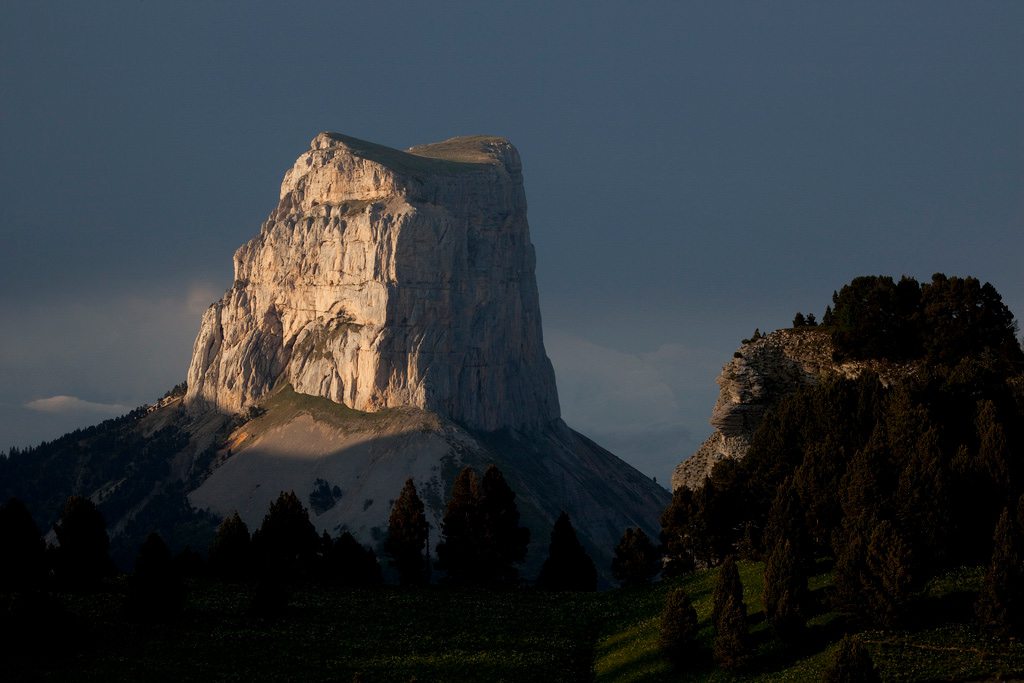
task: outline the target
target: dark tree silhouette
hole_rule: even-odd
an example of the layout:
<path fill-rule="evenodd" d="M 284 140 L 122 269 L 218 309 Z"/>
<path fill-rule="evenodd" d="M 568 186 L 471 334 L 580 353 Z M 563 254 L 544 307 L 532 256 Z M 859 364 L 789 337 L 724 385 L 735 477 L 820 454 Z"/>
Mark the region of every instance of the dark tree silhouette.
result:
<path fill-rule="evenodd" d="M 272 503 L 260 527 L 254 535 L 252 541 L 254 552 L 264 577 L 272 577 L 278 580 L 295 579 L 313 569 L 319 544 L 319 537 L 309 519 L 308 512 L 293 491 L 281 493 L 276 501 Z"/>
<path fill-rule="evenodd" d="M 330 543 L 325 555 L 325 577 L 328 582 L 347 587 L 363 587 L 379 585 L 382 580 L 380 565 L 373 550 L 358 543 L 351 533 L 345 531 L 338 539 Z"/>
<path fill-rule="evenodd" d="M 45 580 L 45 544 L 31 514 L 22 502 L 16 498 L 11 498 L 0 507 L 0 554 L 4 559 L 0 563 L 0 591 L 20 591 L 37 587 Z"/>
<path fill-rule="evenodd" d="M 792 323 L 792 327 L 795 328 L 804 327 L 807 323 L 805 316 L 801 312 L 797 312 L 794 317 Z"/>
<path fill-rule="evenodd" d="M 807 578 L 802 565 L 803 564 L 790 538 L 777 538 L 765 564 L 763 598 L 766 614 L 778 638 L 789 645 L 795 643 L 803 633 L 806 622 L 806 607 L 808 600 Z"/>
<path fill-rule="evenodd" d="M 725 558 L 719 567 L 713 595 L 711 624 L 715 624 L 718 621 L 727 599 L 731 595 L 739 594 L 742 602 L 742 585 L 735 559 L 731 554 Z"/>
<path fill-rule="evenodd" d="M 691 572 L 695 569 L 701 541 L 708 536 L 703 531 L 703 523 L 696 494 L 690 489 L 684 486 L 675 490 L 669 505 L 662 514 L 660 539 L 666 558 L 663 574 L 668 577 L 678 576 Z"/>
<path fill-rule="evenodd" d="M 442 523 L 442 538 L 437 547 L 438 567 L 447 573 L 446 580 L 450 583 L 461 585 L 481 583 L 481 552 L 480 541 L 483 536 L 480 511 L 480 489 L 476 473 L 470 468 L 466 466 L 455 479 Z"/>
<path fill-rule="evenodd" d="M 832 339 L 835 352 L 839 357 L 899 360 L 920 355 L 921 347 L 916 317 L 921 295 L 920 287 L 915 279 L 904 277 L 897 283 L 889 276 L 863 276 L 854 279 L 833 296 L 834 309 L 832 313 Z"/>
<path fill-rule="evenodd" d="M 423 502 L 419 497 L 413 480 L 409 478 L 406 482 L 390 513 L 387 538 L 384 545 L 384 551 L 391 559 L 391 564 L 398 573 L 400 582 L 404 585 L 418 585 L 428 581 L 429 565 L 426 547 L 430 528 L 425 515 Z"/>
<path fill-rule="evenodd" d="M 181 611 L 184 601 L 184 586 L 174 564 L 171 553 L 162 538 L 155 532 L 148 536 L 139 551 L 129 586 L 127 606 L 131 616 L 142 621 L 159 622 L 174 617 Z"/>
<path fill-rule="evenodd" d="M 982 626 L 1000 636 L 1005 637 L 1024 632 L 1024 530 L 1011 508 L 1006 507 L 1000 516 L 994 532 L 992 557 L 976 607 L 978 619 Z M 1017 505 L 1024 506 L 1024 496 Z"/>
<path fill-rule="evenodd" d="M 881 683 L 881 679 L 867 650 L 859 639 L 847 635 L 842 639 L 836 652 L 830 668 L 825 672 L 825 682 L 830 683 Z"/>
<path fill-rule="evenodd" d="M 219 526 L 210 547 L 208 557 L 210 570 L 213 575 L 225 580 L 239 580 L 249 577 L 252 573 L 252 559 L 251 537 L 247 526 L 235 511 L 231 516 L 225 518 Z"/>
<path fill-rule="evenodd" d="M 741 668 L 750 657 L 750 638 L 746 624 L 746 604 L 743 600 L 743 586 L 739 580 L 739 570 L 734 559 L 729 555 L 718 569 L 718 581 L 715 585 L 713 621 L 715 625 L 715 660 L 721 668 L 733 670 Z"/>
<path fill-rule="evenodd" d="M 936 362 L 955 364 L 968 355 L 986 353 L 998 359 L 1019 364 L 1024 358 L 1016 337 L 1017 329 L 1013 315 L 1003 302 L 1000 295 L 990 283 L 981 284 L 975 277 L 949 277 L 937 272 L 932 276 L 932 280 L 921 288 L 921 316 L 923 320 L 923 347 L 929 359 Z"/>
<path fill-rule="evenodd" d="M 714 659 L 722 668 L 735 669 L 742 667 L 747 661 L 750 653 L 748 630 L 746 619 L 746 606 L 743 600 L 743 589 L 737 566 L 733 557 L 729 555 L 720 567 L 713 598 L 713 622 L 715 630 L 714 643 Z"/>
<path fill-rule="evenodd" d="M 567 514 L 563 511 L 554 524 L 551 534 L 548 556 L 541 568 L 537 581 L 538 588 L 554 591 L 595 591 L 597 584 L 597 575 L 595 565 L 579 541 Z"/>
<path fill-rule="evenodd" d="M 699 628 L 698 616 L 685 589 L 677 588 L 669 593 L 661 615 L 660 638 L 661 649 L 676 666 L 682 666 L 696 655 L 699 649 L 696 638 Z"/>
<path fill-rule="evenodd" d="M 865 560 L 867 571 L 863 578 L 865 591 L 863 604 L 866 608 L 861 615 L 874 617 L 877 623 L 887 626 L 897 625 L 905 615 L 913 584 L 911 571 L 912 561 L 911 549 L 889 520 L 883 520 L 872 531 L 867 547 Z"/>
<path fill-rule="evenodd" d="M 59 544 L 56 567 L 58 578 L 67 585 L 77 588 L 94 587 L 102 578 L 113 574 L 114 568 L 109 555 L 109 539 L 103 517 L 94 504 L 86 498 L 73 496 L 68 499 L 54 529 Z"/>
<path fill-rule="evenodd" d="M 483 476 L 480 486 L 479 512 L 482 535 L 480 540 L 483 580 L 490 585 L 512 585 L 518 580 L 518 571 L 515 566 L 525 558 L 530 534 L 528 528 L 519 526 L 519 514 L 515 501 L 516 496 L 506 482 L 500 470 L 494 465 L 490 465 Z"/>
<path fill-rule="evenodd" d="M 645 532 L 639 528 L 627 528 L 624 534 L 616 548 L 611 567 L 613 575 L 623 586 L 630 586 L 646 584 L 657 575 L 660 567 L 660 554 Z"/>

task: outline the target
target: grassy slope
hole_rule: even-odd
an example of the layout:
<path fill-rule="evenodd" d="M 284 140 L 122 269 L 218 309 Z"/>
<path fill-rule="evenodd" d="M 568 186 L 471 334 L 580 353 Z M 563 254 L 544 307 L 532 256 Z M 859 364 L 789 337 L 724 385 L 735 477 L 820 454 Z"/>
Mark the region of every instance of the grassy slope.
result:
<path fill-rule="evenodd" d="M 710 621 L 715 573 L 714 569 L 630 595 L 625 591 L 618 591 L 624 600 L 632 600 L 632 610 L 621 609 L 620 616 L 607 621 L 596 649 L 595 669 L 598 681 L 820 681 L 829 664 L 843 631 L 857 632 L 856 628 L 846 627 L 840 614 L 825 611 L 812 616 L 802 652 L 787 653 L 773 640 L 761 600 L 763 564 L 740 562 L 755 655 L 748 671 L 731 675 L 715 669 L 709 658 L 695 662 L 687 672 L 674 672 L 658 650 L 659 613 L 669 588 L 682 584 L 689 591 L 700 620 L 699 639 L 709 654 L 714 636 Z M 1024 677 L 1024 643 L 996 641 L 982 634 L 969 623 L 969 605 L 981 583 L 980 569 L 953 571 L 928 585 L 921 606 L 925 623 L 902 630 L 861 632 L 884 681 L 941 681 L 986 680 L 996 676 Z M 831 575 L 824 573 L 811 579 L 811 589 L 819 595 L 831 585 Z"/>
<path fill-rule="evenodd" d="M 252 590 L 244 586 L 222 586 L 200 582 L 193 585 L 185 615 L 173 625 L 147 626 L 125 624 L 121 612 L 122 590 L 116 585 L 104 594 L 61 597 L 81 633 L 89 633 L 89 641 L 72 658 L 46 658 L 43 680 L 113 680 L 350 680 L 357 671 L 365 681 L 446 681 L 650 681 L 815 681 L 820 680 L 843 629 L 837 614 L 816 614 L 802 653 L 786 654 L 777 647 L 762 616 L 760 564 L 740 563 L 756 651 L 751 670 L 739 677 L 715 670 L 709 659 L 695 662 L 688 672 L 673 672 L 658 650 L 658 618 L 666 592 L 676 585 L 684 585 L 692 596 L 702 623 L 700 638 L 709 652 L 713 635 L 709 623 L 714 570 L 646 588 L 590 594 L 553 595 L 529 591 L 498 593 L 449 591 L 439 588 L 411 591 L 390 588 L 370 591 L 298 590 L 282 619 L 252 618 L 247 609 Z M 1024 675 L 1024 644 L 991 641 L 963 622 L 937 626 L 933 624 L 904 631 L 869 631 L 862 634 L 886 681 L 979 680 Z M 979 572 L 954 573 L 932 584 L 928 594 L 940 606 L 946 598 L 977 588 Z M 830 577 L 826 573 L 814 578 L 813 589 L 826 590 Z"/>

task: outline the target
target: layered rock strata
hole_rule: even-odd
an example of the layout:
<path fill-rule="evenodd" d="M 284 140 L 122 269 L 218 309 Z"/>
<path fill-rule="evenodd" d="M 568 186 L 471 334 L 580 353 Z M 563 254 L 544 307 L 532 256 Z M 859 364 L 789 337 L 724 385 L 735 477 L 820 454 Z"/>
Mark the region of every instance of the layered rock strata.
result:
<path fill-rule="evenodd" d="M 204 315 L 188 373 L 187 406 L 236 413 L 256 404 L 274 388 L 289 383 L 298 393 L 319 396 L 363 412 L 410 406 L 432 411 L 474 430 L 491 431 L 506 428 L 523 431 L 538 430 L 560 417 L 552 367 L 545 354 L 519 155 L 509 141 L 494 137 L 466 137 L 399 151 L 334 133 L 321 133 L 283 178 L 279 203 L 255 238 L 234 253 L 234 285 Z"/>

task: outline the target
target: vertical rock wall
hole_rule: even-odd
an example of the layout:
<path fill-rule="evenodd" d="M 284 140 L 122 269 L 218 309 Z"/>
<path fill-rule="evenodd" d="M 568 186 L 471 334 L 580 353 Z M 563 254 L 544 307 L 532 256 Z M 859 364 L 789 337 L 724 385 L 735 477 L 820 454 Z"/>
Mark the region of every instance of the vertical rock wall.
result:
<path fill-rule="evenodd" d="M 538 298 L 519 156 L 508 140 L 491 137 L 459 138 L 402 152 L 337 134 L 321 133 L 284 177 L 278 206 L 263 225 L 259 235 L 235 252 L 235 284 L 205 313 L 188 373 L 187 404 L 237 413 L 261 400 L 274 386 L 289 382 L 297 392 L 320 396 L 364 412 L 403 405 L 429 409 L 475 430 L 538 430 L 560 416 L 553 372 L 543 346 Z"/>

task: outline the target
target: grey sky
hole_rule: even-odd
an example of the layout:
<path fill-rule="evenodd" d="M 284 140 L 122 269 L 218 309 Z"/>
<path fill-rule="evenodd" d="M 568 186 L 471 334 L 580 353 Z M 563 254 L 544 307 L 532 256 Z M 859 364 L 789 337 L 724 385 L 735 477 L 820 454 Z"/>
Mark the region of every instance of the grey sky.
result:
<path fill-rule="evenodd" d="M 857 274 L 973 274 L 994 284 L 1018 316 L 1024 308 L 1024 3 L 948 3 L 350 3 L 8 3 L 0 9 L 0 301 L 0 446 L 31 443 L 95 421 L 100 411 L 150 401 L 184 377 L 201 310 L 230 284 L 232 251 L 255 233 L 275 202 L 281 176 L 317 132 L 331 129 L 400 148 L 476 132 L 506 135 L 523 156 L 548 350 L 556 366 L 565 419 L 660 480 L 707 434 L 717 371 L 752 328 L 785 327 L 796 310 L 821 312 L 833 290 Z M 26 405 L 60 395 L 74 400 Z"/>

